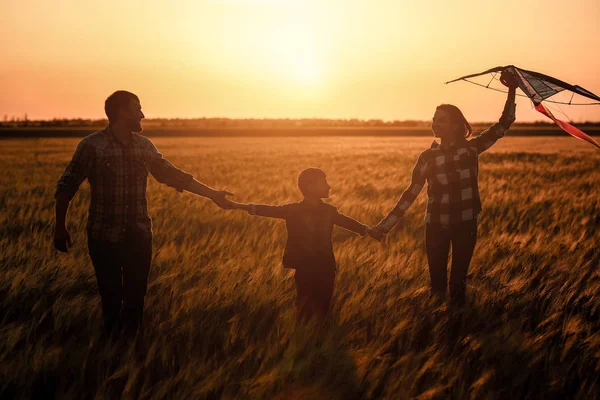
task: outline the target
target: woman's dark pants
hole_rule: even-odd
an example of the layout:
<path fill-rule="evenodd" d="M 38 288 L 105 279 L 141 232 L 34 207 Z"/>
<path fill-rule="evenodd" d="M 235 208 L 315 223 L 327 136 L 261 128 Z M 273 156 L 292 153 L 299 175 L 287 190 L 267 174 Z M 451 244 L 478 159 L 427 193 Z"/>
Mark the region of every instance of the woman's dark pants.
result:
<path fill-rule="evenodd" d="M 432 224 L 426 224 L 426 246 L 431 282 L 431 293 L 444 297 L 446 293 L 447 281 L 447 267 L 450 250 L 452 247 L 452 265 L 450 275 L 450 296 L 453 304 L 460 305 L 465 303 L 466 280 L 468 269 L 474 250 L 477 238 L 477 219 L 447 226 Z"/>

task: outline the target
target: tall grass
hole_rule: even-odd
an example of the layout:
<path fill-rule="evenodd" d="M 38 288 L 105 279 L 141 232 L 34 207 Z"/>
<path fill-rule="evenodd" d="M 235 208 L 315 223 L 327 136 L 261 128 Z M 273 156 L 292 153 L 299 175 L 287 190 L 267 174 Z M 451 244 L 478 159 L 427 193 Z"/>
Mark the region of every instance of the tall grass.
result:
<path fill-rule="evenodd" d="M 429 276 L 423 247 L 425 194 L 421 194 L 400 225 L 388 237 L 384 245 L 337 229 L 333 238 L 338 265 L 331 319 L 325 329 L 295 327 L 293 273 L 280 267 L 286 231 L 282 222 L 254 217 L 239 211 L 222 211 L 206 199 L 176 192 L 150 179 L 148 197 L 154 224 L 154 258 L 146 301 L 144 343 L 125 341 L 108 342 L 101 337 L 101 310 L 92 266 L 86 251 L 85 227 L 89 190 L 86 182 L 73 200 L 67 224 L 76 243 L 67 256 L 52 249 L 54 187 L 77 144 L 77 139 L 2 140 L 0 146 L 0 397 L 113 398 L 393 398 L 478 398 L 501 399 L 530 398 L 600 398 L 600 233 L 600 155 L 591 146 L 570 138 L 506 138 L 480 158 L 480 187 L 484 209 L 479 222 L 479 239 L 469 273 L 468 306 L 456 314 L 428 297 Z M 278 204 L 300 199 L 295 180 L 299 171 L 307 166 L 323 167 L 333 188 L 330 201 L 343 212 L 371 225 L 377 223 L 392 206 L 407 185 L 416 156 L 431 143 L 427 138 L 160 138 L 153 141 L 168 159 L 209 185 L 235 192 L 237 201 Z"/>

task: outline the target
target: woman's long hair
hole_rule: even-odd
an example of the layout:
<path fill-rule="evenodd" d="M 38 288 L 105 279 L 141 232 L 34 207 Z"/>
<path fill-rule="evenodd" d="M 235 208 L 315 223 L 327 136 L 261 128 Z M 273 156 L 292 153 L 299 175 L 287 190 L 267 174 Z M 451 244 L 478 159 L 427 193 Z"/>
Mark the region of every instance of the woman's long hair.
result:
<path fill-rule="evenodd" d="M 472 127 L 466 119 L 463 114 L 459 108 L 453 105 L 449 104 L 442 104 L 437 107 L 437 110 L 441 110 L 447 112 L 450 116 L 451 122 L 455 123 L 464 128 L 464 137 L 465 139 L 471 136 L 472 132 Z"/>

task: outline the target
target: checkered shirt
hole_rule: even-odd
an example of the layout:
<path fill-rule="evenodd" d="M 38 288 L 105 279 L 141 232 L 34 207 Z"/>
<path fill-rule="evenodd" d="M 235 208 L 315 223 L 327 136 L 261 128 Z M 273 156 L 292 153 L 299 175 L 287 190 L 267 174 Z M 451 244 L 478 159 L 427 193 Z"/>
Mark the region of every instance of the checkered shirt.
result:
<path fill-rule="evenodd" d="M 476 138 L 469 140 L 462 140 L 449 147 L 440 146 L 435 140 L 430 149 L 425 150 L 419 157 L 413 170 L 411 183 L 402 195 L 392 211 L 380 222 L 379 227 L 385 232 L 389 232 L 399 220 L 418 196 L 426 182 L 428 183 L 427 193 L 428 197 L 425 221 L 431 224 L 449 225 L 475 219 L 482 210 L 478 185 L 478 156 L 493 145 L 500 138 L 504 136 L 506 128 L 499 123 L 493 125 Z"/>
<path fill-rule="evenodd" d="M 158 181 L 174 188 L 182 192 L 193 178 L 191 174 L 182 171 L 166 160 L 149 139 L 139 134 L 131 133 L 131 142 L 127 145 L 122 144 L 111 132 L 110 126 L 86 137 L 79 143 L 71 161 L 57 184 L 56 195 L 61 192 L 67 193 L 71 199 L 78 190 L 81 183 L 87 178 L 91 189 L 91 199 L 87 227 L 91 238 L 113 242 L 123 242 L 126 230 L 133 230 L 151 233 L 152 223 L 147 208 L 146 190 L 148 173 L 152 174 Z"/>

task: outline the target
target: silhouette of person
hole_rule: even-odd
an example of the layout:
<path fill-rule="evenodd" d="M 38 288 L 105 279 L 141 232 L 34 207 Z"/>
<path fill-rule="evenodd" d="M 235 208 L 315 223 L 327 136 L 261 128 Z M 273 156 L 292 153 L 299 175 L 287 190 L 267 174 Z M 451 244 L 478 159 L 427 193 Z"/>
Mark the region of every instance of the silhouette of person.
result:
<path fill-rule="evenodd" d="M 419 194 L 426 182 L 428 183 L 425 240 L 431 283 L 431 292 L 442 297 L 446 295 L 447 279 L 447 269 L 450 247 L 452 245 L 452 266 L 450 276 L 450 294 L 452 305 L 463 305 L 465 301 L 465 283 L 469 266 L 476 243 L 477 229 L 477 217 L 482 209 L 478 187 L 478 158 L 480 154 L 491 147 L 498 139 L 503 137 L 515 119 L 515 100 L 517 81 L 509 71 L 503 71 L 500 81 L 509 88 L 506 103 L 501 117 L 498 122 L 474 139 L 467 140 L 473 130 L 462 113 L 456 106 L 445 104 L 438 106 L 433 117 L 432 128 L 435 137 L 442 139 L 439 145 L 435 140 L 430 148 L 421 153 L 412 172 L 412 180 L 393 209 L 374 229 L 386 234 L 394 227 Z"/>
<path fill-rule="evenodd" d="M 336 265 L 331 238 L 334 224 L 365 237 L 372 229 L 368 226 L 339 212 L 336 207 L 321 200 L 329 197 L 330 186 L 327 181 L 325 172 L 317 168 L 307 168 L 301 172 L 298 178 L 298 187 L 303 196 L 303 201 L 281 205 L 248 204 L 232 202 L 234 209 L 242 209 L 252 215 L 282 219 L 286 221 L 287 232 L 288 236 L 283 258 L 283 266 L 295 270 L 295 280 L 297 292 L 297 309 L 299 322 L 308 322 L 311 318 L 323 323 L 328 313 L 333 293 L 336 270 Z M 380 240 L 382 235 L 378 232 L 373 232 L 372 236 Z"/>
<path fill-rule="evenodd" d="M 85 137 L 78 145 L 72 159 L 58 182 L 55 195 L 56 201 L 56 218 L 54 245 L 58 251 L 67 252 L 72 240 L 66 226 L 66 217 L 69 204 L 82 182 L 87 178 L 91 189 L 91 199 L 87 225 L 88 249 L 94 268 L 102 304 L 104 326 L 107 332 L 111 333 L 122 328 L 127 332 L 135 332 L 141 325 L 148 277 L 152 259 L 152 223 L 147 209 L 146 190 L 148 173 L 152 174 L 157 180 L 181 192 L 185 190 L 210 199 L 221 208 L 230 208 L 231 202 L 225 197 L 233 193 L 215 190 L 199 182 L 189 173 L 182 171 L 166 160 L 149 139 L 139 134 L 142 130 L 141 121 L 144 117 L 139 99 L 134 93 L 120 90 L 110 95 L 105 102 L 105 111 L 109 121 L 108 126 Z"/>

